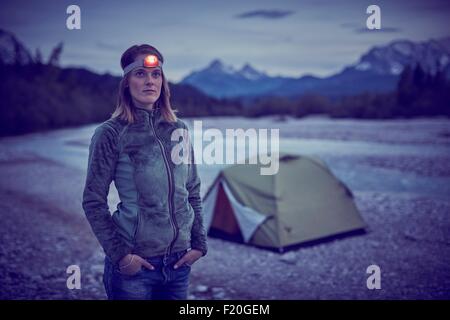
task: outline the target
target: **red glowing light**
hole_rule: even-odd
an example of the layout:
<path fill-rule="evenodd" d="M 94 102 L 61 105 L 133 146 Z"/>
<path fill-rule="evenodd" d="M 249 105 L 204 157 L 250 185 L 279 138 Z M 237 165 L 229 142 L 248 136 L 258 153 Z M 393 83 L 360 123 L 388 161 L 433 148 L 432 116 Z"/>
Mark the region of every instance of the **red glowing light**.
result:
<path fill-rule="evenodd" d="M 157 56 L 153 55 L 149 55 L 145 57 L 144 62 L 144 66 L 147 67 L 157 67 L 159 65 Z"/>

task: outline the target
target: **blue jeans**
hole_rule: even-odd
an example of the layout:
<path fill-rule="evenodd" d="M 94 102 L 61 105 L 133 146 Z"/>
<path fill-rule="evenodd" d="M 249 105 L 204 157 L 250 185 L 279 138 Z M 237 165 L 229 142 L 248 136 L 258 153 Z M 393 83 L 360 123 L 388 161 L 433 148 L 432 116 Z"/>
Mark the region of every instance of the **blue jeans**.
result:
<path fill-rule="evenodd" d="M 154 266 L 155 270 L 150 270 L 144 267 L 134 275 L 123 275 L 107 256 L 105 258 L 105 265 L 103 277 L 103 281 L 107 295 L 109 300 L 172 300 L 187 299 L 190 272 L 191 267 L 186 264 L 175 269 L 173 267 L 176 262 L 188 251 L 184 250 L 167 256 L 160 256 L 145 258 L 148 262 Z"/>

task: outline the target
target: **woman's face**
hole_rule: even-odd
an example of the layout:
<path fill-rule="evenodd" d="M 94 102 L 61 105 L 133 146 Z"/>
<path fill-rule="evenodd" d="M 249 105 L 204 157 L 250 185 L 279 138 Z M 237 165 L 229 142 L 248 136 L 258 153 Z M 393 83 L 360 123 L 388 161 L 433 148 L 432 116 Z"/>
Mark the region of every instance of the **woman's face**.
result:
<path fill-rule="evenodd" d="M 140 67 L 131 71 L 128 80 L 129 85 L 130 93 L 135 103 L 141 106 L 148 107 L 153 107 L 153 105 L 158 99 L 160 97 L 163 79 L 162 76 L 162 71 L 160 67 L 150 68 L 144 67 Z M 137 59 L 146 58 L 144 57 L 148 54 L 138 55 Z"/>

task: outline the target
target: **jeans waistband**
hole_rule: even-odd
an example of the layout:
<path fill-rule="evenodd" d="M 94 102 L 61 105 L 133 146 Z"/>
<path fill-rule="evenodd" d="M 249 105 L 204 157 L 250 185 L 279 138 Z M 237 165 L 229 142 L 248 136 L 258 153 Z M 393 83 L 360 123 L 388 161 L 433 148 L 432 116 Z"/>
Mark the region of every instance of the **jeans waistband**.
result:
<path fill-rule="evenodd" d="M 185 254 L 189 251 L 189 249 L 185 249 L 185 250 L 174 252 L 166 256 L 167 255 L 160 255 L 148 257 L 142 257 L 143 259 L 148 260 L 154 260 L 152 261 L 161 260 L 162 262 L 167 261 L 173 261 L 178 260 Z M 112 263 L 111 259 L 107 256 L 105 256 L 105 259 L 109 261 L 108 262 Z"/>
<path fill-rule="evenodd" d="M 142 257 L 145 259 L 164 259 L 164 258 L 168 259 L 169 257 L 180 258 L 189 251 L 187 250 L 189 249 L 185 249 L 185 250 L 174 252 L 170 253 L 172 254 L 166 255 L 167 254 L 162 255 L 150 256 Z"/>

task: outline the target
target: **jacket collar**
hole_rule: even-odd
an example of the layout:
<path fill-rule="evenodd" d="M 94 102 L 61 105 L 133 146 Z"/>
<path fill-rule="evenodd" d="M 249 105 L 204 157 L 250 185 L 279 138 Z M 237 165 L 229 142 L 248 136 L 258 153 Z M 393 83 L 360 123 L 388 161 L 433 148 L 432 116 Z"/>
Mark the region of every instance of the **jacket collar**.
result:
<path fill-rule="evenodd" d="M 154 122 L 156 125 L 156 123 L 161 121 L 162 115 L 159 107 L 151 110 L 145 109 L 146 108 L 135 107 L 134 109 L 137 123 L 149 123 L 152 119 L 153 116 L 155 118 Z"/>

